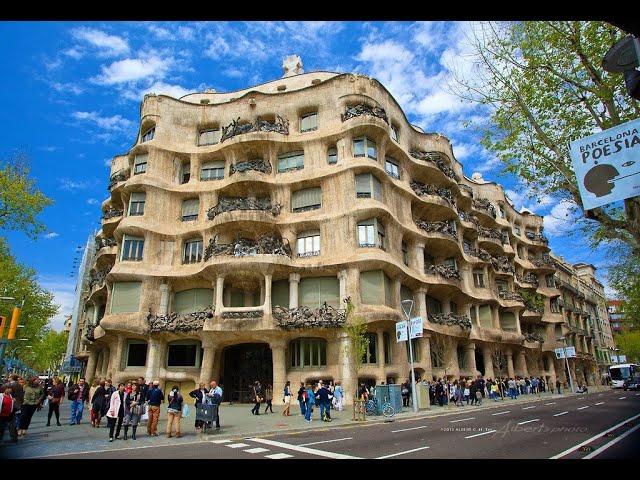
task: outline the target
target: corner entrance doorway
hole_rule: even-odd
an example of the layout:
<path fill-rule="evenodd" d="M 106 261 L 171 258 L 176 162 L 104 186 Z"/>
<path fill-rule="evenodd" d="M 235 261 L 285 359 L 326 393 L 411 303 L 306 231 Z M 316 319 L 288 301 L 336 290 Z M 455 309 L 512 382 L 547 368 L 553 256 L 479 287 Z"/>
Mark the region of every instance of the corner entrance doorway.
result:
<path fill-rule="evenodd" d="M 485 376 L 485 371 L 484 358 L 481 350 L 476 348 L 475 353 L 476 369 L 479 371 L 482 376 Z"/>
<path fill-rule="evenodd" d="M 253 403 L 253 385 L 256 379 L 260 382 L 264 390 L 268 384 L 272 384 L 273 378 L 272 352 L 268 344 L 260 343 L 248 343 L 226 347 L 222 354 L 220 383 L 223 388 L 223 401 L 243 403 Z"/>

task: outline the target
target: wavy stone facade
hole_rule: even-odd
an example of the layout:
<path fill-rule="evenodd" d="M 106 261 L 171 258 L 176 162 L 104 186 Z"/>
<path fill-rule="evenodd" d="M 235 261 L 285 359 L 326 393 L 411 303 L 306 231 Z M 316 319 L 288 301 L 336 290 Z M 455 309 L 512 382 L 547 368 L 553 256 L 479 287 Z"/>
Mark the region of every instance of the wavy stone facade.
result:
<path fill-rule="evenodd" d="M 405 319 L 399 301 L 410 297 L 415 303 L 413 314 L 424 318 L 425 332 L 414 348 L 416 374 L 422 377 L 453 375 L 543 375 L 552 381 L 565 370 L 554 356 L 556 329 L 566 318 L 552 311 L 550 302 L 560 291 L 545 284 L 545 276 L 555 274 L 540 216 L 515 211 L 498 184 L 476 182 L 465 177 L 447 138 L 412 126 L 392 96 L 377 80 L 358 75 L 314 72 L 290 76 L 233 93 L 197 93 L 177 99 L 162 95 L 146 95 L 141 105 L 139 137 L 129 152 L 113 158 L 108 199 L 102 203 L 103 216 L 93 274 L 86 295 L 86 377 L 106 376 L 118 381 L 140 376 L 190 388 L 199 381 L 220 380 L 228 399 L 246 400 L 248 385 L 258 378 L 281 392 L 286 381 L 297 382 L 318 378 L 340 380 L 348 393 L 355 391 L 356 381 L 401 382 L 409 377 L 406 343 L 395 343 L 395 322 Z M 370 346 L 357 378 L 353 377 L 344 328 L 344 301 L 348 296 L 368 326 Z M 538 294 L 541 302 L 526 303 L 520 292 L 529 298 Z"/>

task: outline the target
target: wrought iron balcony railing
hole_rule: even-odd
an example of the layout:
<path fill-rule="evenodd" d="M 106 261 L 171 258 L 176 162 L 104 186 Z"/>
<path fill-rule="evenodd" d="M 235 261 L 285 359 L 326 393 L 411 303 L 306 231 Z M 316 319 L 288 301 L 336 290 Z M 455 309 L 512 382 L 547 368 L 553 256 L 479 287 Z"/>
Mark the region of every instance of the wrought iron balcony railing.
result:
<path fill-rule="evenodd" d="M 264 311 L 261 309 L 255 309 L 257 310 L 243 311 L 237 312 L 229 311 L 221 313 L 221 317 L 224 318 L 240 319 L 249 318 L 260 318 L 264 316 Z"/>
<path fill-rule="evenodd" d="M 494 270 L 498 272 L 502 272 L 511 274 L 515 274 L 515 267 L 510 261 L 508 257 L 504 256 L 495 256 L 491 255 L 491 264 Z"/>
<path fill-rule="evenodd" d="M 108 220 L 112 218 L 119 217 L 123 216 L 124 211 L 123 209 L 119 209 L 113 208 L 112 207 L 103 213 L 102 218 L 104 220 Z"/>
<path fill-rule="evenodd" d="M 260 159 L 258 160 L 251 160 L 236 162 L 235 164 L 231 164 L 229 168 L 229 176 L 230 176 L 237 172 L 243 172 L 252 170 L 263 173 L 267 174 L 271 174 L 272 170 L 271 164 L 267 161 L 262 160 L 264 159 Z"/>
<path fill-rule="evenodd" d="M 455 223 L 451 221 L 447 221 L 429 222 L 423 220 L 415 220 L 416 225 L 421 229 L 428 232 L 439 232 L 453 237 L 457 239 L 457 232 L 455 228 Z"/>
<path fill-rule="evenodd" d="M 525 336 L 525 341 L 532 342 L 537 342 L 544 343 L 544 337 L 540 333 L 534 332 L 523 332 L 524 338 Z"/>
<path fill-rule="evenodd" d="M 279 115 L 276 115 L 275 122 L 271 122 L 258 118 L 255 123 L 250 123 L 240 124 L 240 118 L 234 120 L 228 125 L 222 127 L 222 135 L 220 141 L 221 143 L 237 135 L 253 132 L 273 132 L 285 135 L 289 135 L 289 121 Z"/>
<path fill-rule="evenodd" d="M 96 247 L 96 251 L 106 247 L 110 247 L 117 246 L 117 242 L 114 238 L 106 237 L 101 237 L 95 240 Z"/>
<path fill-rule="evenodd" d="M 88 285 L 90 290 L 97 285 L 99 286 L 105 283 L 106 277 L 110 271 L 112 269 L 113 265 L 108 266 L 108 267 L 101 269 L 97 271 L 93 270 L 90 271 L 89 276 Z"/>
<path fill-rule="evenodd" d="M 477 217 L 474 214 L 460 210 L 459 209 L 458 214 L 459 218 L 463 221 L 465 221 L 471 223 L 475 226 L 476 230 L 479 226 L 479 221 Z"/>
<path fill-rule="evenodd" d="M 553 267 L 555 266 L 555 262 L 549 257 L 542 257 L 538 258 L 530 256 L 528 258 L 529 261 L 539 268 L 548 267 Z"/>
<path fill-rule="evenodd" d="M 425 267 L 425 274 L 437 274 L 443 277 L 448 279 L 452 279 L 461 280 L 461 277 L 459 271 L 453 267 L 449 265 L 430 265 Z"/>
<path fill-rule="evenodd" d="M 528 231 L 525 231 L 525 235 L 528 239 L 533 241 L 545 243 L 545 244 L 548 243 L 548 239 L 546 236 L 532 232 Z"/>
<path fill-rule="evenodd" d="M 306 258 L 310 257 L 319 256 L 321 252 L 319 251 L 309 251 L 311 252 L 298 253 L 297 256 L 299 258 Z"/>
<path fill-rule="evenodd" d="M 446 314 L 444 313 L 437 314 L 428 314 L 428 320 L 433 323 L 442 325 L 453 326 L 458 326 L 463 329 L 472 329 L 472 323 L 470 318 L 464 315 L 458 315 L 451 313 Z"/>
<path fill-rule="evenodd" d="M 342 326 L 346 321 L 346 309 L 337 309 L 324 303 L 321 307 L 313 309 L 304 305 L 294 309 L 287 308 L 277 305 L 273 310 L 273 315 L 276 320 L 278 327 L 287 330 L 301 328 L 336 328 Z"/>
<path fill-rule="evenodd" d="M 388 124 L 388 118 L 384 109 L 379 107 L 372 107 L 365 104 L 359 104 L 349 107 L 347 107 L 345 113 L 340 115 L 343 122 L 349 119 L 359 116 L 366 115 L 375 117 L 380 118 Z"/>
<path fill-rule="evenodd" d="M 204 260 L 206 261 L 213 256 L 217 256 L 226 255 L 239 257 L 244 256 L 250 256 L 267 254 L 287 256 L 291 258 L 292 254 L 290 246 L 287 239 L 283 239 L 274 234 L 272 235 L 265 235 L 260 237 L 256 240 L 245 238 L 238 238 L 230 243 L 226 244 L 218 243 L 218 235 L 210 239 L 209 243 L 204 252 Z"/>
<path fill-rule="evenodd" d="M 480 211 L 484 211 L 490 214 L 494 219 L 497 218 L 496 208 L 486 199 L 473 199 L 472 203 L 472 207 Z"/>
<path fill-rule="evenodd" d="M 187 313 L 170 313 L 166 315 L 152 315 L 150 309 L 147 316 L 147 320 L 149 329 L 149 333 L 162 332 L 189 332 L 202 330 L 205 322 L 207 318 L 213 318 L 214 314 L 214 307 L 211 305 L 202 311 Z"/>
<path fill-rule="evenodd" d="M 539 283 L 536 275 L 529 272 L 523 275 L 523 276 L 516 274 L 516 278 L 519 283 L 524 284 L 522 283 L 531 284 L 537 286 L 539 285 Z"/>
<path fill-rule="evenodd" d="M 90 341 L 95 341 L 94 333 L 97 326 L 97 325 L 92 323 L 88 325 L 84 336 Z"/>
<path fill-rule="evenodd" d="M 479 237 L 494 239 L 498 240 L 502 243 L 502 234 L 499 230 L 490 228 L 487 228 L 480 226 L 477 227 Z"/>
<path fill-rule="evenodd" d="M 414 150 L 410 151 L 410 155 L 415 158 L 421 160 L 427 161 L 433 164 L 440 170 L 448 177 L 458 182 L 459 178 L 452 168 L 448 165 L 449 161 L 448 157 L 444 153 L 433 151 L 422 151 Z"/>
<path fill-rule="evenodd" d="M 121 169 L 110 176 L 108 186 L 108 190 L 110 191 L 114 188 L 116 184 L 127 180 L 130 176 L 130 173 L 128 169 Z"/>
<path fill-rule="evenodd" d="M 536 305 L 525 301 L 525 310 L 540 314 L 544 314 L 544 306 Z"/>
<path fill-rule="evenodd" d="M 272 203 L 270 198 L 255 198 L 233 197 L 220 197 L 218 204 L 210 208 L 207 213 L 208 220 L 212 220 L 218 215 L 225 212 L 240 210 L 250 210 L 271 212 L 273 216 L 277 216 L 281 212 L 282 205 Z"/>
<path fill-rule="evenodd" d="M 445 187 L 441 187 L 434 185 L 428 184 L 424 184 L 415 181 L 411 181 L 410 184 L 411 187 L 418 196 L 423 196 L 428 195 L 439 196 L 450 204 L 455 208 L 455 200 L 450 189 Z"/>
<path fill-rule="evenodd" d="M 497 294 L 501 299 L 508 300 L 516 301 L 520 302 L 524 302 L 524 301 L 521 295 L 516 292 L 513 292 L 505 290 L 499 290 L 498 289 Z"/>
<path fill-rule="evenodd" d="M 484 261 L 489 262 L 493 259 L 491 254 L 485 250 L 481 248 L 467 247 L 466 244 L 463 247 L 463 251 L 467 254 L 474 257 L 479 258 Z"/>

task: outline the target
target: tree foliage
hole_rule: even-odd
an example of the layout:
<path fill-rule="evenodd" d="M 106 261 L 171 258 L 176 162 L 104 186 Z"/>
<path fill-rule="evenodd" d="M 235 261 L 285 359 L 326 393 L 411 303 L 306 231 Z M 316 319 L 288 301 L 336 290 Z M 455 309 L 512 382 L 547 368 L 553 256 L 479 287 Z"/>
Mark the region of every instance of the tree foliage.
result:
<path fill-rule="evenodd" d="M 350 356 L 354 371 L 354 376 L 356 379 L 369 345 L 369 340 L 366 335 L 367 330 L 367 326 L 363 317 L 354 315 L 355 307 L 350 298 L 345 299 L 347 304 L 346 313 L 347 320 L 343 326 L 349 338 Z"/>
<path fill-rule="evenodd" d="M 569 142 L 621 124 L 640 116 L 640 104 L 628 96 L 622 75 L 604 72 L 600 66 L 603 56 L 625 34 L 613 25 L 603 22 L 561 21 L 529 21 L 502 23 L 482 23 L 470 36 L 474 59 L 473 75 L 465 76 L 458 71 L 454 75 L 453 92 L 459 96 L 485 106 L 487 110 L 487 122 L 481 126 L 483 135 L 482 144 L 502 160 L 506 171 L 518 175 L 529 189 L 533 198 L 546 194 L 571 202 L 576 213 L 582 204 L 569 153 Z M 640 249 L 640 196 L 625 201 L 625 209 L 614 206 L 600 207 L 589 211 L 582 222 L 595 241 L 618 239 L 636 249 Z"/>
<path fill-rule="evenodd" d="M 636 363 L 640 363 L 640 329 L 623 329 L 622 333 L 617 334 L 614 339 L 617 346 L 620 350 L 620 354 L 626 355 L 627 358 L 627 362 Z"/>
<path fill-rule="evenodd" d="M 33 179 L 29 178 L 30 171 L 28 159 L 24 154 L 16 154 L 11 159 L 0 161 L 0 230 L 21 230 L 28 236 L 35 239 L 38 235 L 46 230 L 45 225 L 37 220 L 37 215 L 47 206 L 53 204 L 51 200 L 38 190 Z"/>
<path fill-rule="evenodd" d="M 621 306 L 624 313 L 624 319 L 626 324 L 633 325 L 635 329 L 640 329 L 640 256 L 634 255 L 629 247 L 620 245 L 614 250 L 615 256 L 612 256 L 618 260 L 609 269 L 608 275 L 610 286 L 618 292 L 622 302 Z"/>

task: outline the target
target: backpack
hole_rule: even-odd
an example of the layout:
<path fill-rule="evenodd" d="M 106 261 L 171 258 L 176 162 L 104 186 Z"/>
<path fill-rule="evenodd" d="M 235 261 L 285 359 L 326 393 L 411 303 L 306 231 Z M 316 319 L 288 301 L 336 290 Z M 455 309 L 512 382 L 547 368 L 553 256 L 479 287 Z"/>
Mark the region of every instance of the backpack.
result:
<path fill-rule="evenodd" d="M 12 414 L 14 401 L 11 395 L 3 394 L 2 399 L 0 406 L 0 417 L 8 417 Z"/>

